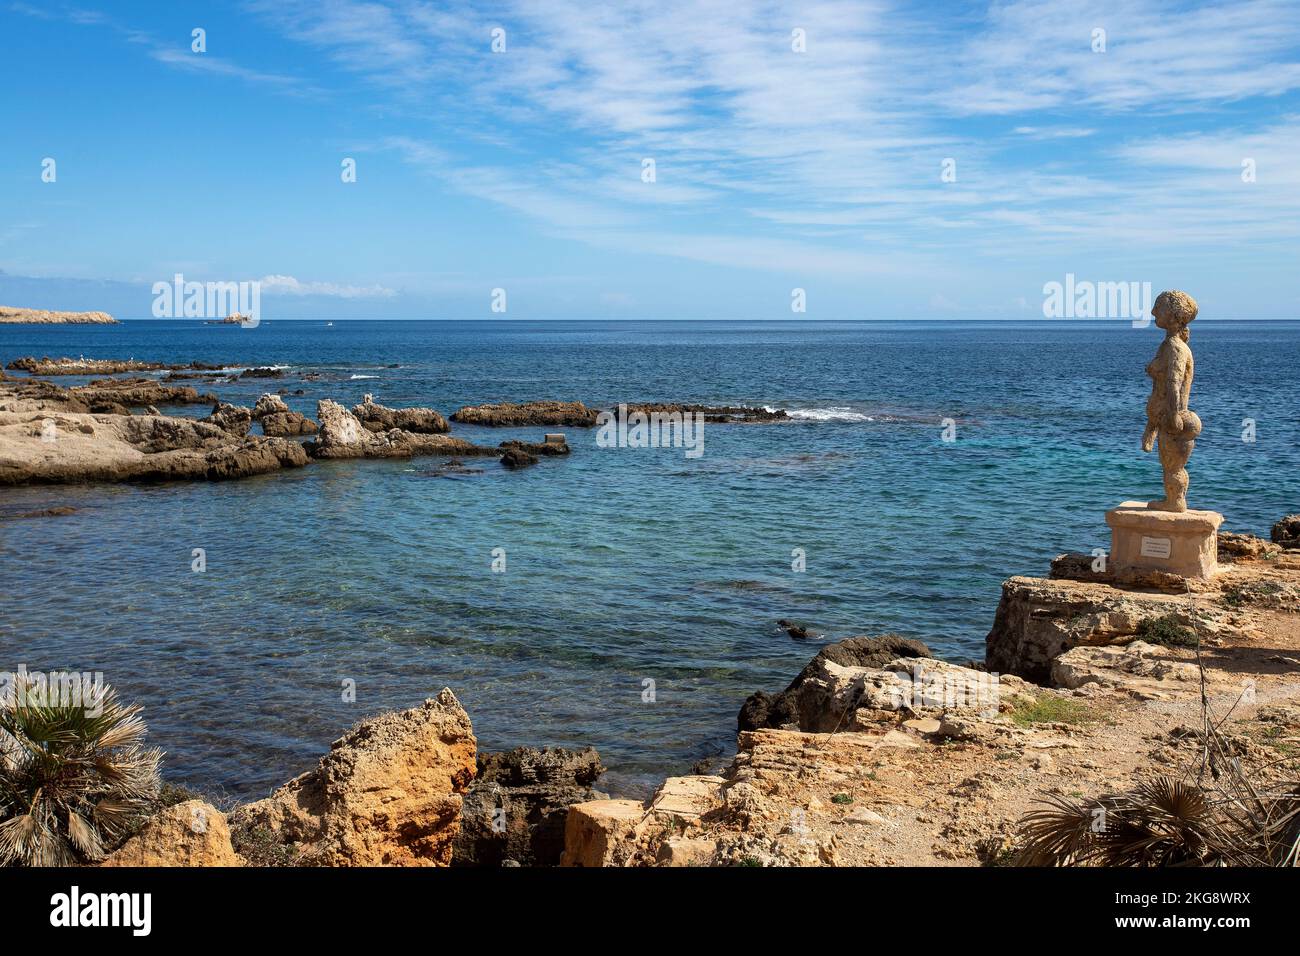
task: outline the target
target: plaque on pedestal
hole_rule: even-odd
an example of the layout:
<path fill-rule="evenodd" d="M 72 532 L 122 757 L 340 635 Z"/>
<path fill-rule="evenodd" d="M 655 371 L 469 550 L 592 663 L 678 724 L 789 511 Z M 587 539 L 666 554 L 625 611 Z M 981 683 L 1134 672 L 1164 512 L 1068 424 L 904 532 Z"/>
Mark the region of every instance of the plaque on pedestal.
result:
<path fill-rule="evenodd" d="M 1112 530 L 1111 569 L 1120 580 L 1131 572 L 1161 571 L 1189 578 L 1210 578 L 1217 570 L 1217 531 L 1224 517 L 1213 511 L 1191 510 L 1176 512 L 1152 509 L 1144 502 L 1127 501 L 1106 513 L 1106 521 Z"/>

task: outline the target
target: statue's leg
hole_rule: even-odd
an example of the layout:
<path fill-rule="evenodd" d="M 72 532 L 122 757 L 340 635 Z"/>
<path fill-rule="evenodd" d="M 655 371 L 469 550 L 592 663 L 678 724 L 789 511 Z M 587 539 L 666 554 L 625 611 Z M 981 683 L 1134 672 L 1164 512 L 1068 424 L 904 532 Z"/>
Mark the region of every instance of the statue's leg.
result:
<path fill-rule="evenodd" d="M 1175 438 L 1162 431 L 1159 437 L 1159 453 L 1164 479 L 1165 498 L 1160 504 L 1161 509 L 1177 512 L 1188 510 L 1186 497 L 1189 483 L 1189 477 L 1185 467 L 1194 448 L 1194 441 Z"/>

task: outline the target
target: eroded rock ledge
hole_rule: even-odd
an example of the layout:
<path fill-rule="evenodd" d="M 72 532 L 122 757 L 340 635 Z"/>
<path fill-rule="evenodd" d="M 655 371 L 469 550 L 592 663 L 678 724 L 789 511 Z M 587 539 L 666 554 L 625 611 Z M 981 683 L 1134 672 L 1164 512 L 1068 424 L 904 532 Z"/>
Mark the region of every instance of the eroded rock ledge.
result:
<path fill-rule="evenodd" d="M 0 324 L 8 323 L 19 324 L 117 324 L 117 320 L 107 313 L 95 311 L 85 312 L 53 311 L 0 306 Z"/>

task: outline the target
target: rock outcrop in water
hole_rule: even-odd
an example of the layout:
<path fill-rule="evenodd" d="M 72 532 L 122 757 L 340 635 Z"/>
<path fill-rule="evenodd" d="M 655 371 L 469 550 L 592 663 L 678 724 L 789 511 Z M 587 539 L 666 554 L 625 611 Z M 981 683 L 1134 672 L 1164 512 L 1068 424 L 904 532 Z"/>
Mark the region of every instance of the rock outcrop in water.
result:
<path fill-rule="evenodd" d="M 69 390 L 71 396 L 90 405 L 101 404 L 113 404 L 128 407 L 197 404 L 215 405 L 220 401 L 213 393 L 199 393 L 192 387 L 167 384 L 153 379 L 143 378 L 120 379 L 106 378 L 93 381 L 84 386 L 75 387 Z"/>
<path fill-rule="evenodd" d="M 508 861 L 523 866 L 558 866 L 564 846 L 566 822 L 569 806 L 593 799 L 592 785 L 604 771 L 597 752 L 591 748 L 580 751 L 520 747 L 508 752 L 478 754 L 476 779 L 465 795 L 460 830 L 454 845 L 453 865 L 464 866 L 499 866 Z"/>
<path fill-rule="evenodd" d="M 117 324 L 117 320 L 107 313 L 95 311 L 85 312 L 51 311 L 0 306 L 0 324 Z"/>
<path fill-rule="evenodd" d="M 269 798 L 241 807 L 232 814 L 232 824 L 255 839 L 287 848 L 296 863 L 321 866 L 446 866 L 451 864 L 454 841 L 459 830 L 463 796 L 475 774 L 476 741 L 468 717 L 450 689 L 446 689 L 417 707 L 364 720 L 334 743 L 316 768 L 278 789 Z"/>
<path fill-rule="evenodd" d="M 449 432 L 450 426 L 446 419 L 434 409 L 421 407 L 411 408 L 392 409 L 374 402 L 371 396 L 367 394 L 363 402 L 353 407 L 352 412 L 365 428 L 373 432 L 389 431 L 394 428 L 413 433 L 438 434 Z"/>
<path fill-rule="evenodd" d="M 38 359 L 33 356 L 25 356 L 10 362 L 6 368 L 27 372 L 32 375 L 49 376 L 72 375 L 108 375 L 144 371 L 215 371 L 222 367 L 195 361 L 184 365 L 133 360 L 93 359 L 62 357 L 53 359 L 47 356 Z"/>
<path fill-rule="evenodd" d="M 1300 514 L 1293 514 L 1285 517 L 1273 525 L 1271 532 L 1271 541 L 1287 549 L 1300 549 Z"/>
<path fill-rule="evenodd" d="M 292 437 L 313 435 L 319 432 L 317 424 L 300 413 L 291 410 L 279 396 L 267 393 L 261 396 L 254 407 L 252 414 L 253 419 L 260 424 L 265 435 L 277 437 Z"/>
<path fill-rule="evenodd" d="M 226 431 L 241 437 L 246 436 L 251 429 L 253 422 L 253 411 L 246 407 L 219 402 L 210 414 L 201 421 L 214 424 Z"/>
<path fill-rule="evenodd" d="M 358 418 L 341 405 L 328 399 L 318 401 L 319 434 L 317 440 L 306 446 L 313 457 L 326 459 L 351 458 L 407 458 L 419 455 L 445 455 L 466 456 L 499 454 L 495 449 L 484 449 L 465 440 L 442 434 L 420 434 L 407 432 L 396 428 L 382 432 L 372 432 L 363 425 Z"/>
<path fill-rule="evenodd" d="M 659 415 L 679 416 L 690 415 L 702 416 L 704 421 L 711 424 L 766 423 L 789 420 L 786 410 L 749 406 L 719 406 L 696 404 L 664 403 L 639 403 L 620 405 L 607 411 L 616 418 L 625 412 L 629 416 L 639 413 L 644 416 Z"/>
<path fill-rule="evenodd" d="M 465 424 L 494 427 L 551 426 L 593 427 L 596 423 L 598 411 L 587 407 L 581 401 L 536 401 L 523 403 L 498 403 L 462 407 L 451 416 L 452 421 Z"/>

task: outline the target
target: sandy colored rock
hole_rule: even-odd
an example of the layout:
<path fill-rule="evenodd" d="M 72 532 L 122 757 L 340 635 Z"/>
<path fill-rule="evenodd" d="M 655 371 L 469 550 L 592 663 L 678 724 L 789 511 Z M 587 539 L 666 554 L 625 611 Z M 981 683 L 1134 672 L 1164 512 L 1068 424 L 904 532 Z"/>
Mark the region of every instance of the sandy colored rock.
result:
<path fill-rule="evenodd" d="M 225 814 L 203 801 L 195 799 L 164 808 L 120 848 L 102 861 L 100 865 L 106 867 L 225 867 L 240 866 L 244 863 L 233 850 L 230 831 Z"/>
<path fill-rule="evenodd" d="M 702 867 L 711 865 L 717 850 L 717 841 L 706 839 L 695 839 L 684 837 L 671 837 L 660 846 L 657 858 L 657 865 L 667 867 Z"/>
<path fill-rule="evenodd" d="M 1194 663 L 1178 660 L 1168 650 L 1140 641 L 1134 641 L 1122 646 L 1078 646 L 1054 659 L 1051 670 L 1052 683 L 1058 687 L 1074 689 L 1090 684 L 1124 689 L 1141 694 L 1159 694 L 1161 681 L 1199 681 L 1200 672 Z"/>
<path fill-rule="evenodd" d="M 561 867 L 593 867 L 622 866 L 630 861 L 635 851 L 635 839 L 647 819 L 646 809 L 639 800 L 596 800 L 570 806 L 566 822 L 565 849 L 561 859 Z"/>
<path fill-rule="evenodd" d="M 462 796 L 475 774 L 476 743 L 468 717 L 450 689 L 444 688 L 437 696 L 410 710 L 383 714 L 363 721 L 337 741 L 315 769 L 297 777 L 267 798 L 240 808 L 232 815 L 232 823 L 251 832 L 265 831 L 273 842 L 291 847 L 300 863 L 325 866 L 449 866 L 462 808 Z"/>
<path fill-rule="evenodd" d="M 209 415 L 201 421 L 216 425 L 223 430 L 240 437 L 246 436 L 251 429 L 253 421 L 252 410 L 246 407 L 232 405 L 222 402 L 217 404 Z"/>
<path fill-rule="evenodd" d="M 189 419 L 149 416 L 70 414 L 40 410 L 25 412 L 0 411 L 0 484 L 147 481 L 194 479 L 219 480 L 262 474 L 307 464 L 308 457 L 299 444 L 278 438 L 240 437 L 213 424 Z"/>

